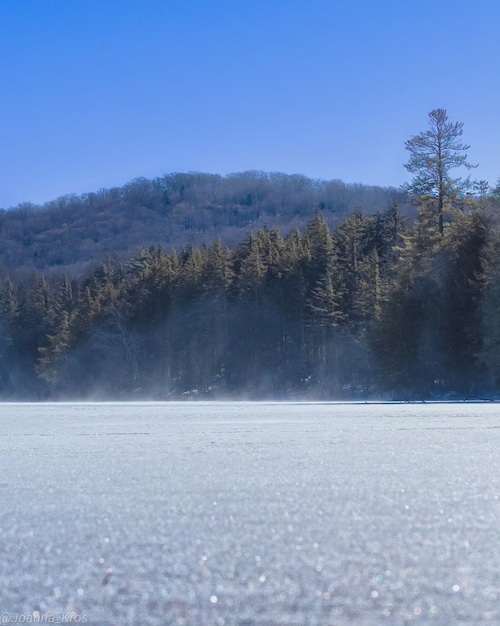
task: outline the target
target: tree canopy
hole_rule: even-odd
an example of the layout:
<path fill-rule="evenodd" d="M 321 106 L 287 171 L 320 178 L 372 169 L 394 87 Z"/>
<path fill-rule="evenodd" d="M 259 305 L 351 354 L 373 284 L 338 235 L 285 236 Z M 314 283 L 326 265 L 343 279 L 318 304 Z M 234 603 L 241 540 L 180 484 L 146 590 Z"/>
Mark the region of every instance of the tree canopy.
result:
<path fill-rule="evenodd" d="M 468 181 L 450 175 L 455 168 L 470 168 L 461 138 L 463 124 L 449 123 L 445 109 L 437 109 L 430 114 L 430 129 L 406 142 L 411 155 L 407 168 L 416 175 L 407 189 L 419 199 L 416 216 L 403 213 L 394 194 L 383 209 L 357 207 L 332 221 L 327 205 L 318 210 L 316 194 L 307 209 L 308 221 L 300 228 L 290 219 L 286 228 L 250 221 L 245 236 L 231 246 L 219 236 L 208 242 L 166 250 L 161 228 L 155 244 L 126 255 L 101 258 L 100 262 L 76 274 L 62 264 L 57 272 L 3 272 L 0 276 L 0 397 L 4 399 L 169 398 L 381 398 L 395 399 L 500 398 L 500 195 L 498 186 L 490 191 L 486 184 L 478 184 L 465 196 Z M 187 198 L 222 193 L 219 178 L 194 181 L 179 175 L 161 185 L 165 224 L 174 218 L 168 212 L 174 204 L 184 218 Z M 281 203 L 274 208 L 289 217 L 291 198 L 304 192 L 308 178 L 274 175 L 271 189 L 281 189 Z M 240 174 L 230 184 L 238 183 L 237 194 L 246 210 L 257 210 L 265 191 L 244 194 L 246 177 Z M 138 183 L 126 191 L 127 198 L 134 196 L 140 213 L 153 197 Z M 32 244 L 29 228 L 19 230 L 18 237 L 29 248 Z M 270 177 L 251 176 L 252 184 L 268 185 Z"/>

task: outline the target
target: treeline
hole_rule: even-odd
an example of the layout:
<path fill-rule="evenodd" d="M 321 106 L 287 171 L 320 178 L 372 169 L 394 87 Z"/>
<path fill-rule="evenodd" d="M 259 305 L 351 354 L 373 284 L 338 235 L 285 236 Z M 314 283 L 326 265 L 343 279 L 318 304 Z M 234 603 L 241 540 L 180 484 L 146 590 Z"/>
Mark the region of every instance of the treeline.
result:
<path fill-rule="evenodd" d="M 277 227 L 286 235 L 293 227 L 304 229 L 317 210 L 321 210 L 329 226 L 334 227 L 347 215 L 358 207 L 370 207 L 371 211 L 385 210 L 396 197 L 402 202 L 408 194 L 385 188 L 356 184 L 346 184 L 338 180 L 314 180 L 301 175 L 252 171 L 224 176 L 194 172 L 169 174 L 152 180 L 139 178 L 123 186 L 80 195 L 68 195 L 42 205 L 25 203 L 9 210 L 0 210 L 0 272 L 20 273 L 27 268 L 49 273 L 63 269 L 66 274 L 77 275 L 88 271 L 108 253 L 124 259 L 138 253 L 139 247 L 149 247 L 161 241 L 167 251 L 174 247 L 179 251 L 189 245 L 198 247 L 219 237 L 224 245 L 234 246 L 243 239 L 248 229 L 258 230 L 264 226 Z"/>
<path fill-rule="evenodd" d="M 332 230 L 319 211 L 304 230 L 292 229 L 285 237 L 277 227 L 264 227 L 247 233 L 243 241 L 230 249 L 217 239 L 211 244 L 169 252 L 157 247 L 148 248 L 125 263 L 109 259 L 78 280 L 35 273 L 20 281 L 5 280 L 1 289 L 0 391 L 2 398 L 163 399 L 185 397 L 309 398 L 326 399 L 381 397 L 407 399 L 492 396 L 499 389 L 500 355 L 500 228 L 497 214 L 500 207 L 499 189 L 480 198 L 466 197 L 447 205 L 437 217 L 432 198 L 420 197 L 417 217 L 411 224 L 395 207 L 368 215 L 356 210 Z"/>

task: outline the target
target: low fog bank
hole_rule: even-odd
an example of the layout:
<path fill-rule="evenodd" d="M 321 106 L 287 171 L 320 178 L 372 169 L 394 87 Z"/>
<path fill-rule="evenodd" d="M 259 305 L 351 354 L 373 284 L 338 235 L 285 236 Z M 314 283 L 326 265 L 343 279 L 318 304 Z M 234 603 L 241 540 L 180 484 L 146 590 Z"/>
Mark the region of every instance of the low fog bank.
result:
<path fill-rule="evenodd" d="M 43 377 L 25 355 L 17 354 L 9 347 L 8 365 L 0 371 L 0 401 L 311 401 L 494 401 L 500 399 L 500 394 L 489 388 L 486 381 L 464 390 L 446 389 L 446 380 L 428 381 L 428 371 L 412 367 L 408 386 L 385 389 L 374 353 L 366 339 L 347 330 L 303 328 L 292 319 L 284 345 L 277 345 L 277 338 L 282 337 L 281 316 L 271 301 L 262 301 L 258 310 L 238 304 L 224 303 L 224 317 L 220 316 L 220 302 L 171 311 L 168 322 L 134 329 L 125 327 L 114 318 L 95 328 L 69 353 L 62 358 L 49 377 Z"/>

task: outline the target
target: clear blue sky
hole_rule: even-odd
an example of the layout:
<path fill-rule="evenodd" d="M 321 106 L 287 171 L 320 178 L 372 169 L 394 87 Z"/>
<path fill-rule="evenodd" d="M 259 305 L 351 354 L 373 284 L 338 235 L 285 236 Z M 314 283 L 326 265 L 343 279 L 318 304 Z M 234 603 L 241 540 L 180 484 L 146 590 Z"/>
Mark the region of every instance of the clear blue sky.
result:
<path fill-rule="evenodd" d="M 427 113 L 434 108 L 447 108 L 451 120 L 464 122 L 464 140 L 470 144 L 469 160 L 480 164 L 474 175 L 494 183 L 500 175 L 498 156 L 500 149 L 500 1 L 490 0 L 0 0 L 0 71 L 2 87 L 0 101 L 0 207 L 6 208 L 24 201 L 41 202 L 70 193 L 81 193 L 122 184 L 138 176 L 153 177 L 174 171 L 199 171 L 224 174 L 251 169 L 305 174 L 310 177 L 395 186 L 406 180 L 404 140 L 427 127 Z"/>

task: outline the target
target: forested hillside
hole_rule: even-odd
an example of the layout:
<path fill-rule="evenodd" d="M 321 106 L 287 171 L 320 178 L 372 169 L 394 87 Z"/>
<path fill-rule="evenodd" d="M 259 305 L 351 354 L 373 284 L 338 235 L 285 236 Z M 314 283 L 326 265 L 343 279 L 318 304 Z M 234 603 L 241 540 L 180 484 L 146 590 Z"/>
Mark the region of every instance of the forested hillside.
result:
<path fill-rule="evenodd" d="M 294 227 L 304 228 L 317 210 L 321 210 L 328 224 L 333 228 L 346 215 L 360 207 L 369 212 L 384 210 L 397 199 L 403 202 L 407 194 L 391 189 L 332 181 L 313 180 L 303 176 L 278 173 L 246 172 L 227 176 L 198 173 L 170 174 L 153 180 L 137 179 L 122 187 L 106 189 L 80 196 L 66 196 L 40 206 L 24 204 L 7 211 L 0 211 L 0 271 L 7 272 L 25 269 L 37 269 L 46 273 L 57 271 L 74 276 L 94 266 L 109 254 L 123 260 L 137 253 L 139 248 L 161 244 L 166 251 L 174 248 L 179 252 L 188 245 L 199 246 L 219 238 L 226 245 L 234 246 L 242 240 L 249 229 L 257 230 L 263 226 L 279 227 L 284 235 Z"/>
<path fill-rule="evenodd" d="M 16 286 L 6 280 L 1 291 L 2 338 L 0 366 L 2 397 L 70 398 L 281 397 L 344 398 L 387 397 L 410 398 L 490 395 L 498 387 L 500 320 L 497 313 L 500 290 L 498 256 L 500 229 L 497 218 L 498 195 L 451 210 L 442 237 L 424 204 L 414 225 L 407 225 L 396 208 L 375 215 L 351 214 L 332 234 L 320 213 L 304 231 L 294 230 L 285 238 L 275 228 L 249 232 L 241 244 L 230 250 L 218 240 L 208 246 L 167 253 L 158 248 L 146 249 L 125 264 L 102 263 L 96 270 L 78 281 L 33 274 Z"/>
<path fill-rule="evenodd" d="M 90 256 L 94 266 L 84 270 L 82 256 L 74 256 L 58 271 L 26 271 L 26 260 L 11 277 L 5 271 L 0 291 L 0 396 L 4 399 L 79 399 L 260 398 L 356 399 L 500 398 L 500 184 L 492 190 L 485 182 L 451 177 L 454 167 L 473 168 L 466 160 L 466 145 L 461 143 L 462 124 L 449 122 L 445 110 L 438 109 L 429 113 L 429 129 L 406 142 L 410 157 L 406 167 L 413 175 L 402 197 L 413 202 L 416 217 L 412 219 L 394 202 L 377 210 L 377 201 L 388 203 L 387 191 L 345 187 L 346 199 L 335 208 L 325 191 L 337 183 L 316 183 L 300 177 L 280 177 L 296 191 L 279 197 L 268 175 L 251 175 L 252 186 L 258 179 L 268 195 L 239 186 L 233 202 L 243 213 L 220 210 L 226 223 L 226 240 L 216 236 L 207 243 L 174 249 L 165 247 L 161 230 L 151 236 L 155 244 L 125 257 L 123 244 L 114 259 Z M 198 233 L 194 185 L 163 193 L 160 181 L 131 184 L 137 193 L 142 183 L 148 191 L 131 203 L 135 215 L 156 188 L 157 200 L 147 210 L 157 214 L 161 199 L 165 218 L 175 206 Z M 26 214 L 26 224 L 70 216 L 76 221 L 75 208 L 98 200 L 78 199 L 57 211 L 52 206 Z M 204 203 L 210 179 L 219 191 L 229 179 L 201 175 Z M 258 228 L 249 229 L 234 245 L 226 242 L 240 232 L 252 211 Z M 364 210 L 351 206 L 367 192 L 372 205 Z M 293 224 L 304 219 L 304 205 L 317 210 L 300 229 Z M 215 205 L 199 218 L 206 224 L 218 214 Z M 123 229 L 139 229 L 141 222 L 124 217 Z M 4 216 L 4 224 L 20 224 L 18 217 Z M 62 244 L 51 252 L 67 254 Z M 27 246 L 41 245 L 36 236 Z M 130 200 L 131 190 L 119 192 Z M 271 225 L 273 215 L 280 225 Z"/>

